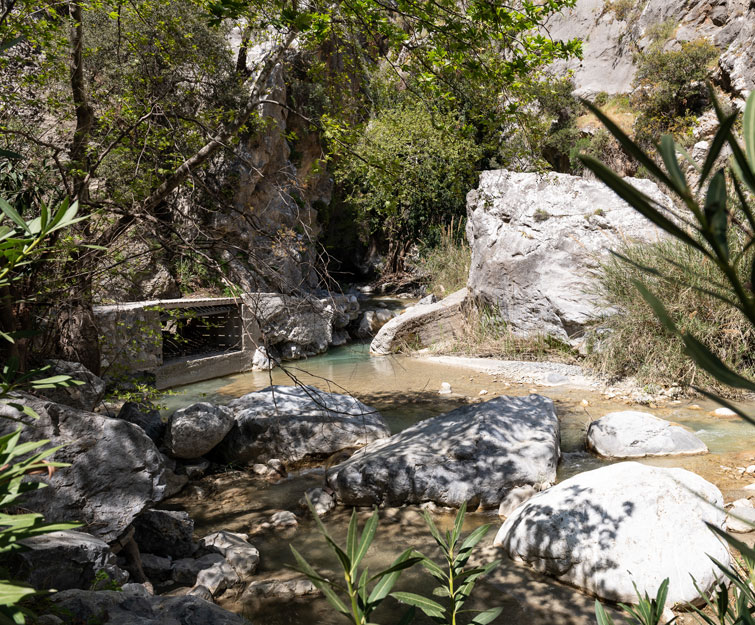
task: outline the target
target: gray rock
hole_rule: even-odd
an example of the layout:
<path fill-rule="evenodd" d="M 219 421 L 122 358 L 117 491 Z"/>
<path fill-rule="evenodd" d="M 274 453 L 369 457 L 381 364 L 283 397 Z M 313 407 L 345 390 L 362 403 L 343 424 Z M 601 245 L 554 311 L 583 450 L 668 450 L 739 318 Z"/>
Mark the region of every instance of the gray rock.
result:
<path fill-rule="evenodd" d="M 459 334 L 464 322 L 464 308 L 468 292 L 465 288 L 433 304 L 415 305 L 382 326 L 370 345 L 370 351 L 375 354 L 382 355 L 393 353 L 408 345 L 414 347 L 425 347 Z"/>
<path fill-rule="evenodd" d="M 232 587 L 241 582 L 240 578 L 230 563 L 224 559 L 207 568 L 200 570 L 197 576 L 196 585 L 206 587 L 214 597 L 228 588 Z"/>
<path fill-rule="evenodd" d="M 183 471 L 190 480 L 198 479 L 202 477 L 210 467 L 209 461 L 203 459 L 196 462 L 183 465 Z"/>
<path fill-rule="evenodd" d="M 275 367 L 275 362 L 270 356 L 266 347 L 260 345 L 255 351 L 252 360 L 252 366 L 254 370 L 258 370 L 267 371 Z"/>
<path fill-rule="evenodd" d="M 233 417 L 229 409 L 224 406 L 218 406 L 205 402 L 199 402 L 176 411 L 170 418 L 165 438 L 166 446 L 170 454 L 177 458 L 190 459 L 196 459 L 211 451 L 217 444 L 221 442 L 234 425 Z"/>
<path fill-rule="evenodd" d="M 360 446 L 389 435 L 389 430 L 380 414 L 351 397 L 322 391 L 310 386 L 291 387 L 273 386 L 229 402 L 228 406 L 233 412 L 236 424 L 214 451 L 223 462 L 252 463 L 278 459 L 286 463 L 298 462 L 308 457 L 324 457 L 348 447 Z"/>
<path fill-rule="evenodd" d="M 224 557 L 218 553 L 211 553 L 198 558 L 183 558 L 174 561 L 172 567 L 172 578 L 176 583 L 181 584 L 194 585 L 200 571 L 213 566 L 224 561 Z"/>
<path fill-rule="evenodd" d="M 360 321 L 356 331 L 357 336 L 361 338 L 369 338 L 375 336 L 380 329 L 396 316 L 393 312 L 386 309 L 378 309 L 365 311 Z"/>
<path fill-rule="evenodd" d="M 250 625 L 245 619 L 199 597 L 191 595 L 172 597 L 148 596 L 130 596 L 122 592 L 102 591 L 67 590 L 53 595 L 50 600 L 57 606 L 69 612 L 76 622 L 97 622 L 109 625 Z"/>
<path fill-rule="evenodd" d="M 603 257 L 626 241 L 656 241 L 662 232 L 601 183 L 565 174 L 516 173 L 504 170 L 482 172 L 478 188 L 467 194 L 467 238 L 473 251 L 468 284 L 470 297 L 498 311 L 512 330 L 519 334 L 542 333 L 566 340 L 582 336 L 586 324 L 603 312 L 597 296 L 588 293 Z M 627 179 L 638 189 L 664 206 L 671 206 L 670 202 L 651 180 Z"/>
<path fill-rule="evenodd" d="M 81 383 L 74 386 L 41 389 L 35 393 L 55 402 L 80 410 L 93 411 L 104 396 L 106 389 L 106 383 L 80 363 L 61 360 L 52 359 L 43 363 L 49 367 L 41 376 L 46 378 L 61 375 L 66 375 Z"/>
<path fill-rule="evenodd" d="M 125 402 L 118 414 L 118 418 L 137 425 L 142 428 L 145 432 L 155 443 L 159 445 L 165 432 L 166 424 L 159 411 L 148 406 L 144 407 L 135 402 Z"/>
<path fill-rule="evenodd" d="M 211 603 L 213 602 L 213 598 L 212 594 L 209 589 L 202 585 L 198 585 L 190 589 L 187 593 L 187 595 L 195 596 L 204 600 Z"/>
<path fill-rule="evenodd" d="M 194 523 L 187 512 L 181 511 L 155 510 L 145 510 L 141 515 L 134 520 L 135 533 L 134 538 L 141 551 L 171 558 L 181 558 L 191 555 L 195 550 L 193 539 Z"/>
<path fill-rule="evenodd" d="M 165 491 L 165 472 L 162 457 L 152 441 L 140 427 L 119 419 L 106 417 L 46 401 L 27 397 L 13 400 L 33 408 L 40 417 L 37 421 L 24 416 L 11 406 L 0 404 L 0 415 L 18 418 L 27 423 L 22 434 L 22 440 L 50 439 L 53 445 L 64 445 L 49 458 L 72 465 L 58 469 L 51 478 L 43 477 L 37 478 L 49 484 L 50 488 L 26 494 L 23 507 L 43 514 L 49 522 L 83 521 L 90 532 L 106 542 L 111 542 L 120 536 L 143 509 L 161 500 Z M 17 427 L 6 419 L 0 419 L 0 433 L 7 433 Z"/>
<path fill-rule="evenodd" d="M 143 570 L 148 579 L 153 582 L 163 582 L 171 578 L 172 574 L 172 568 L 173 564 L 171 558 L 167 557 L 163 557 L 147 553 L 141 553 L 141 562 Z"/>
<path fill-rule="evenodd" d="M 498 509 L 498 515 L 502 517 L 508 517 L 517 508 L 536 494 L 537 492 L 534 487 L 528 485 L 517 487 L 509 491 L 501 502 Z"/>
<path fill-rule="evenodd" d="M 298 521 L 296 515 L 289 511 L 278 511 L 271 516 L 269 522 L 275 530 L 279 530 L 298 526 Z"/>
<path fill-rule="evenodd" d="M 722 529 L 725 519 L 722 496 L 716 487 L 689 471 L 646 466 L 635 462 L 623 462 L 580 474 L 536 495 L 512 513 L 499 530 L 494 543 L 503 547 L 512 558 L 606 600 L 636 602 L 635 581 L 640 593 L 648 592 L 652 597 L 666 576 L 670 579 L 667 607 L 699 600 L 695 580 L 703 592 L 709 592 L 718 584 L 720 573 L 708 556 L 728 565 L 731 559 L 725 544 L 705 526 L 706 521 Z"/>
<path fill-rule="evenodd" d="M 79 531 L 66 530 L 52 532 L 20 541 L 27 549 L 14 555 L 14 578 L 24 580 L 38 590 L 47 589 L 65 590 L 75 588 L 90 588 L 98 576 L 105 574 L 115 583 L 121 584 L 127 582 L 128 574 L 117 566 L 115 556 L 105 542 L 89 534 Z"/>
<path fill-rule="evenodd" d="M 694 434 L 681 426 L 669 422 L 644 412 L 634 411 L 622 411 L 608 414 L 591 423 L 587 432 L 587 447 L 602 456 L 612 458 L 636 458 L 650 456 L 670 456 L 703 454 L 708 452 L 707 446 Z"/>
<path fill-rule="evenodd" d="M 416 305 L 426 305 L 435 303 L 438 301 L 436 296 L 434 296 L 436 295 L 432 293 L 417 301 Z"/>
<path fill-rule="evenodd" d="M 328 470 L 326 478 L 338 500 L 348 505 L 366 505 L 375 503 L 393 506 L 430 501 L 440 505 L 458 507 L 464 502 L 479 503 L 484 508 L 496 508 L 512 489 L 526 484 L 540 490 L 555 482 L 559 453 L 559 423 L 551 400 L 538 395 L 525 397 L 499 397 L 486 402 L 462 407 L 446 414 L 423 421 L 387 439 L 375 442 L 356 452 L 350 459 Z"/>
<path fill-rule="evenodd" d="M 204 537 L 199 543 L 202 548 L 216 551 L 221 554 L 234 570 L 241 581 L 248 581 L 255 573 L 260 561 L 260 557 L 258 549 L 246 541 L 248 535 L 224 531 L 220 531 Z"/>
<path fill-rule="evenodd" d="M 288 600 L 303 596 L 321 594 L 311 581 L 303 579 L 281 580 L 276 579 L 257 581 L 248 585 L 242 596 L 242 602 L 256 600 L 272 598 L 283 600 Z"/>
<path fill-rule="evenodd" d="M 173 471 L 169 469 L 165 469 L 165 480 L 166 484 L 165 488 L 164 497 L 167 498 L 171 497 L 181 492 L 188 483 L 189 479 L 187 475 L 181 474 L 177 474 Z"/>
<path fill-rule="evenodd" d="M 336 502 L 333 496 L 321 488 L 313 488 L 306 491 L 305 496 L 300 499 L 299 504 L 302 509 L 308 510 L 307 497 L 312 505 L 318 517 L 324 516 L 336 507 Z"/>
<path fill-rule="evenodd" d="M 37 616 L 35 619 L 35 625 L 63 625 L 63 620 L 56 616 L 51 614 L 44 614 L 46 615 Z"/>

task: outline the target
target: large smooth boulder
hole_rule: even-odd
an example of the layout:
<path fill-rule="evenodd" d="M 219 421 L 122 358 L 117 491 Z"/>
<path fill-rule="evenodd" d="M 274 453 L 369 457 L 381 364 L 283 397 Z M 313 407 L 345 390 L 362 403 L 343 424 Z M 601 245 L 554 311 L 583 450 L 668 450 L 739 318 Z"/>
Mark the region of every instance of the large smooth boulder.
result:
<path fill-rule="evenodd" d="M 467 289 L 462 289 L 437 302 L 425 304 L 418 304 L 408 309 L 402 314 L 392 319 L 380 328 L 370 346 L 370 352 L 381 355 L 391 354 L 407 346 L 422 348 L 458 335 L 463 327 L 464 319 L 464 305 L 467 299 Z"/>
<path fill-rule="evenodd" d="M 163 419 L 159 411 L 150 404 L 142 405 L 136 402 L 125 402 L 118 413 L 117 418 L 125 420 L 142 428 L 157 446 L 161 443 L 166 427 L 166 423 Z"/>
<path fill-rule="evenodd" d="M 153 442 L 141 428 L 125 421 L 75 409 L 48 401 L 25 396 L 10 401 L 32 408 L 40 418 L 32 419 L 8 404 L 0 404 L 0 417 L 10 417 L 22 420 L 26 425 L 22 434 L 22 440 L 50 439 L 53 446 L 63 445 L 49 458 L 72 466 L 57 469 L 52 477 L 40 476 L 50 487 L 29 493 L 24 498 L 24 507 L 43 514 L 48 521 L 79 521 L 84 523 L 88 531 L 106 542 L 111 542 L 124 532 L 138 514 L 164 497 L 166 485 L 164 460 Z M 0 418 L 0 434 L 5 434 L 15 429 L 18 425 Z"/>
<path fill-rule="evenodd" d="M 211 451 L 217 444 L 221 442 L 234 425 L 234 419 L 230 410 L 224 406 L 218 406 L 205 402 L 199 402 L 178 410 L 170 418 L 165 437 L 165 444 L 170 454 L 176 458 L 189 459 L 196 459 Z"/>
<path fill-rule="evenodd" d="M 74 588 L 90 588 L 99 574 L 105 574 L 112 581 L 123 585 L 127 580 L 129 575 L 117 566 L 115 556 L 105 542 L 89 534 L 78 531 L 66 530 L 52 532 L 23 540 L 21 544 L 27 549 L 14 556 L 14 577 L 25 581 L 38 590 L 49 589 L 64 590 Z"/>
<path fill-rule="evenodd" d="M 551 400 L 537 394 L 523 397 L 501 397 L 482 403 L 462 407 L 443 415 L 425 420 L 387 439 L 372 443 L 327 472 L 327 482 L 341 502 L 350 505 L 384 504 L 394 506 L 410 503 L 416 504 L 430 501 L 437 504 L 458 507 L 465 501 L 487 508 L 497 508 L 510 490 L 523 485 L 531 485 L 540 490 L 554 483 L 560 454 L 559 441 L 559 423 Z"/>
<path fill-rule="evenodd" d="M 662 236 L 661 231 L 618 197 L 613 191 L 600 182 L 558 173 L 517 173 L 504 170 L 482 172 L 478 188 L 467 194 L 467 236 L 472 252 L 468 288 L 472 299 L 499 311 L 504 321 L 518 334 L 543 333 L 567 340 L 582 335 L 586 324 L 594 319 L 602 312 L 597 295 L 589 292 L 598 269 L 610 250 L 618 248 L 627 241 L 656 241 Z M 632 185 L 665 207 L 671 203 L 651 180 L 631 179 Z"/>
<path fill-rule="evenodd" d="M 707 446 L 693 433 L 679 425 L 663 420 L 645 412 L 633 411 L 622 411 L 608 414 L 592 422 L 588 428 L 586 441 L 589 449 L 604 457 L 615 458 L 636 458 L 650 456 L 670 456 L 703 454 L 708 452 Z"/>
<path fill-rule="evenodd" d="M 719 581 L 719 573 L 709 555 L 727 565 L 730 561 L 730 555 L 724 543 L 706 526 L 706 521 L 722 529 L 726 518 L 721 491 L 698 475 L 682 469 L 653 467 L 634 462 L 622 462 L 580 474 L 536 495 L 512 513 L 497 533 L 495 544 L 503 547 L 510 557 L 604 599 L 636 603 L 635 581 L 639 591 L 654 596 L 663 579 L 670 578 L 667 606 L 694 601 L 699 598 L 695 580 L 703 592 L 711 591 Z"/>
<path fill-rule="evenodd" d="M 229 402 L 228 406 L 234 413 L 235 425 L 215 451 L 222 461 L 251 464 L 277 458 L 290 464 L 310 457 L 324 457 L 346 448 L 361 446 L 391 434 L 381 414 L 352 397 L 323 391 L 311 386 L 271 386 Z"/>
<path fill-rule="evenodd" d="M 106 591 L 68 590 L 52 595 L 51 601 L 78 622 L 87 623 L 99 623 L 109 625 L 250 625 L 246 619 L 205 600 L 191 594 L 183 596 L 150 596 L 145 593 Z"/>

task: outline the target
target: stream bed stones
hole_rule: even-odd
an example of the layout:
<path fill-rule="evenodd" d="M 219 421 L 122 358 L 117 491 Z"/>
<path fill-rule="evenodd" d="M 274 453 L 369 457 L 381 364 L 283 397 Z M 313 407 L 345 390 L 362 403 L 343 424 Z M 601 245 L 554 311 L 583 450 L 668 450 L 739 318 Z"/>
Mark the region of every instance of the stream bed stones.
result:
<path fill-rule="evenodd" d="M 697 475 L 683 469 L 653 467 L 634 462 L 622 462 L 576 475 L 535 496 L 514 511 L 500 528 L 495 541 L 512 558 L 604 599 L 632 603 L 636 601 L 635 582 L 640 593 L 648 592 L 652 597 L 665 577 L 670 579 L 667 606 L 671 606 L 699 600 L 699 593 L 713 590 L 719 581 L 720 573 L 708 556 L 728 565 L 732 559 L 724 543 L 706 526 L 705 521 L 723 529 L 726 515 L 722 509 L 723 499 L 720 490 Z"/>
<path fill-rule="evenodd" d="M 525 397 L 501 397 L 482 403 L 462 407 L 443 415 L 425 420 L 387 439 L 376 441 L 359 450 L 351 458 L 327 471 L 327 481 L 339 501 L 348 505 L 384 504 L 389 505 L 416 504 L 430 501 L 440 505 L 458 507 L 465 502 L 471 502 L 471 507 L 496 508 L 511 489 L 529 484 L 539 491 L 555 482 L 559 451 L 559 423 L 551 400 L 536 394 Z"/>

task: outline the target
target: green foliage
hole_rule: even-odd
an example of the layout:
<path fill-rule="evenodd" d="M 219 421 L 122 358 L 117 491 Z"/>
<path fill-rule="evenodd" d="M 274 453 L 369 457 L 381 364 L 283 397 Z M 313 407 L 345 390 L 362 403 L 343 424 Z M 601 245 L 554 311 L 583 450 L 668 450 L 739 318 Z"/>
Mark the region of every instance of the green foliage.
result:
<path fill-rule="evenodd" d="M 319 531 L 337 557 L 343 572 L 344 584 L 329 580 L 317 573 L 294 547 L 290 546 L 298 565 L 295 569 L 302 573 L 319 589 L 334 608 L 352 620 L 355 625 L 369 625 L 372 613 L 390 593 L 402 571 L 419 562 L 421 558 L 412 555 L 412 550 L 408 549 L 397 558 L 389 568 L 370 576 L 367 566 L 360 570 L 359 566 L 375 537 L 378 525 L 378 512 L 376 508 L 359 536 L 357 510 L 353 511 L 349 525 L 345 549 L 341 548 L 331 537 L 322 523 L 308 498 L 308 505 Z M 409 611 L 402 622 L 407 623 L 411 621 L 413 611 Z M 338 595 L 346 596 L 346 604 Z"/>
<path fill-rule="evenodd" d="M 434 229 L 439 229 L 453 219 L 459 221 L 465 214 L 465 198 L 476 177 L 475 166 L 481 154 L 467 128 L 455 115 L 429 112 L 421 103 L 383 111 L 369 123 L 351 153 L 340 162 L 336 178 L 351 190 L 348 199 L 364 217 L 373 232 L 382 231 L 393 242 L 423 239 Z"/>
<path fill-rule="evenodd" d="M 34 513 L 18 514 L 9 514 L 3 511 L 17 506 L 23 494 L 47 486 L 42 482 L 23 479 L 31 473 L 42 471 L 47 472 L 56 467 L 63 467 L 68 465 L 45 460 L 59 448 L 55 447 L 46 447 L 48 440 L 20 443 L 21 427 L 16 430 L 0 438 L 0 520 L 0 559 L 4 559 L 12 552 L 23 549 L 21 541 L 42 534 L 77 527 L 77 524 L 45 524 L 42 515 Z M 0 581 L 0 625 L 6 625 L 24 623 L 26 611 L 18 605 L 21 600 L 37 593 L 34 589 L 24 584 L 2 577 Z"/>
<path fill-rule="evenodd" d="M 662 622 L 662 617 L 668 592 L 669 580 L 667 577 L 661 584 L 658 589 L 656 597 L 650 598 L 646 591 L 643 596 L 637 588 L 636 584 L 633 584 L 638 598 L 638 602 L 636 606 L 624 604 L 619 604 L 622 609 L 631 617 L 633 621 L 639 625 L 660 625 Z M 613 620 L 603 607 L 600 602 L 596 600 L 595 604 L 595 608 L 598 625 L 613 625 Z M 664 622 L 668 625 L 676 619 Z"/>
<path fill-rule="evenodd" d="M 634 129 L 636 138 L 642 145 L 649 145 L 657 140 L 663 132 L 682 136 L 688 131 L 707 102 L 704 82 L 709 73 L 711 64 L 719 56 L 716 47 L 705 39 L 681 43 L 680 49 L 666 51 L 662 48 L 665 41 L 662 37 L 656 45 L 652 45 L 636 57 L 637 69 L 634 84 L 637 94 L 633 100 L 640 113 Z"/>
<path fill-rule="evenodd" d="M 755 212 L 752 201 L 755 190 L 755 93 L 748 98 L 743 117 L 744 150 L 732 130 L 738 113 L 726 114 L 710 91 L 720 125 L 702 165 L 694 163 L 700 179 L 695 188 L 690 185 L 678 161 L 679 148 L 670 135 L 663 136 L 658 151 L 661 165 L 596 108 L 592 109 L 629 154 L 638 160 L 657 181 L 664 185 L 685 209 L 681 215 L 673 215 L 594 158 L 583 157 L 584 165 L 621 197 L 675 240 L 714 267 L 716 277 L 708 284 L 681 283 L 681 286 L 718 299 L 742 317 L 751 328 L 755 327 L 755 257 L 747 254 L 755 240 Z M 708 624 L 750 623 L 755 606 L 753 567 L 755 551 L 718 527 L 708 524 L 710 529 L 740 553 L 744 561 L 742 571 L 735 571 L 713 558 L 713 563 L 734 589 L 733 597 L 722 583 L 712 599 L 706 599 L 710 613 L 705 614 L 698 610 L 698 615 Z M 712 349 L 690 331 L 680 327 L 669 313 L 662 297 L 657 296 L 644 280 L 635 280 L 634 285 L 666 330 L 683 342 L 685 354 L 720 384 L 750 392 L 755 391 L 755 382 L 730 366 Z M 700 392 L 735 412 L 741 418 L 755 426 L 755 418 L 706 389 L 698 388 Z M 717 166 L 724 145 L 731 149 L 732 157 L 727 167 Z M 636 623 L 648 615 L 646 611 L 632 613 Z M 640 266 L 652 278 L 658 271 Z M 736 241 L 745 241 L 743 246 L 734 246 Z M 728 194 L 729 184 L 733 187 L 733 195 Z"/>
<path fill-rule="evenodd" d="M 423 511 L 423 517 L 436 543 L 441 550 L 444 559 L 440 565 L 421 553 L 421 564 L 439 584 L 432 594 L 442 599 L 443 603 L 409 592 L 396 592 L 392 595 L 400 601 L 421 610 L 436 623 L 448 625 L 460 625 L 462 617 L 471 625 L 484 625 L 493 621 L 501 612 L 503 608 L 495 607 L 479 612 L 462 608 L 471 594 L 477 581 L 499 566 L 501 560 L 495 560 L 483 567 L 466 568 L 475 546 L 481 541 L 491 528 L 489 523 L 476 529 L 462 541 L 461 532 L 467 508 L 466 501 L 460 508 L 456 515 L 453 530 L 447 531 L 444 538 L 427 511 Z M 465 619 L 470 613 L 475 615 L 470 619 Z"/>

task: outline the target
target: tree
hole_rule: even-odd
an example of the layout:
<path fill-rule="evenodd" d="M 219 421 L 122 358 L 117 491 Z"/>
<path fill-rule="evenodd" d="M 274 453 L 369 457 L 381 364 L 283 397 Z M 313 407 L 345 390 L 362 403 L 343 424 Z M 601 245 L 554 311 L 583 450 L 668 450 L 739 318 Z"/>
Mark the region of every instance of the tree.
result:
<path fill-rule="evenodd" d="M 265 132 L 271 112 L 291 108 L 269 93 L 271 78 L 282 62 L 305 55 L 310 79 L 319 72 L 323 95 L 320 109 L 305 123 L 324 132 L 334 146 L 348 143 L 348 135 L 369 115 L 369 96 L 360 77 L 379 63 L 420 98 L 429 94 L 442 103 L 462 103 L 470 89 L 492 94 L 507 115 L 518 108 L 510 89 L 549 61 L 578 53 L 578 42 L 554 42 L 539 30 L 547 18 L 576 0 L 548 0 L 537 5 L 523 1 L 505 7 L 493 2 L 355 0 L 348 2 L 295 2 L 223 0 L 136 0 L 132 2 L 76 0 L 61 3 L 6 0 L 0 19 L 0 75 L 9 87 L 9 97 L 0 112 L 0 134 L 32 163 L 48 160 L 47 187 L 61 188 L 94 217 L 74 233 L 81 250 L 68 256 L 57 271 L 73 293 L 61 318 L 70 353 L 97 370 L 97 342 L 90 310 L 92 277 L 111 248 L 136 228 L 147 228 L 157 245 L 170 253 L 176 248 L 189 250 L 220 273 L 224 264 L 231 266 L 247 251 L 235 249 L 218 252 L 224 236 L 212 232 L 210 217 L 195 229 L 188 229 L 184 205 L 203 204 L 198 198 L 209 195 L 209 213 L 228 199 L 212 194 L 223 188 L 223 157 L 244 161 L 245 155 L 235 147 L 240 136 Z M 250 215 L 244 215 L 250 229 L 257 227 Z M 235 48 L 229 44 L 232 35 L 239 37 Z"/>

